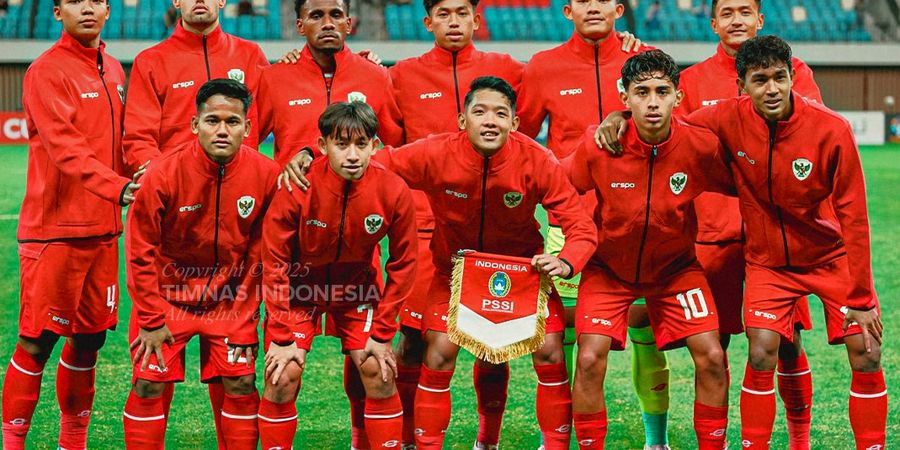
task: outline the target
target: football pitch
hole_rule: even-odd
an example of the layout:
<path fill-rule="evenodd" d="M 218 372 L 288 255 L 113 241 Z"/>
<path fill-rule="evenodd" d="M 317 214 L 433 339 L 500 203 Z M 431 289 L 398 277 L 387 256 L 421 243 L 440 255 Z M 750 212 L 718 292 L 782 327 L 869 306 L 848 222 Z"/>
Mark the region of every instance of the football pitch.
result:
<path fill-rule="evenodd" d="M 874 273 L 886 328 L 883 359 L 890 399 L 886 447 L 900 446 L 900 391 L 899 387 L 900 356 L 894 352 L 898 333 L 893 327 L 900 325 L 900 300 L 900 253 L 892 246 L 900 244 L 900 182 L 900 145 L 862 148 L 862 157 L 867 181 Z M 337 338 L 318 338 L 309 356 L 298 403 L 299 422 L 294 449 L 348 449 L 350 437 L 348 407 L 341 381 L 343 362 Z M 814 398 L 812 425 L 812 449 L 852 449 L 854 445 L 846 411 L 850 377 L 845 349 L 827 345 L 821 303 L 811 299 L 815 329 L 803 335 L 813 372 Z M 19 283 L 16 235 L 17 216 L 24 192 L 27 155 L 26 146 L 0 146 L 0 329 L 0 374 L 4 374 L 16 341 Z M 130 387 L 131 371 L 126 335 L 130 306 L 125 287 L 124 264 L 119 263 L 122 295 L 118 330 L 110 333 L 97 365 L 97 389 L 88 448 L 105 449 L 123 448 L 122 411 Z M 169 422 L 166 448 L 189 449 L 215 449 L 216 445 L 207 392 L 199 382 L 198 346 L 196 338 L 187 349 L 186 382 L 177 386 Z M 609 410 L 608 450 L 643 448 L 643 433 L 637 400 L 631 388 L 630 349 L 610 355 L 606 400 Z M 537 381 L 528 358 L 512 361 L 509 397 L 501 441 L 502 449 L 536 449 L 539 444 L 539 433 L 534 410 L 534 394 Z M 693 376 L 690 357 L 685 349 L 669 352 L 671 375 L 670 445 L 677 450 L 697 448 L 692 426 Z M 472 356 L 462 351 L 453 382 L 453 414 L 445 448 L 470 449 L 475 439 L 478 422 L 472 382 Z M 41 397 L 28 439 L 29 449 L 56 449 L 59 413 L 54 392 L 58 346 L 45 371 Z M 738 400 L 747 354 L 746 338 L 734 337 L 729 352 L 732 377 L 728 437 L 729 449 L 740 449 Z M 788 448 L 783 408 L 780 403 L 771 448 Z"/>

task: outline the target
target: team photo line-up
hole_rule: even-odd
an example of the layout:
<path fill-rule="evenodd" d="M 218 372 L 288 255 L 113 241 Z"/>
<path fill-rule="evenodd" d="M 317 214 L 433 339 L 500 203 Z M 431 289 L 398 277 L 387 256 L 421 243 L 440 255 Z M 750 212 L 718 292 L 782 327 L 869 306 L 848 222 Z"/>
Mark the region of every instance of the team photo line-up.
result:
<path fill-rule="evenodd" d="M 93 402 L 96 360 L 119 310 L 118 242 L 123 232 L 131 316 L 127 325 L 134 373 L 122 418 L 126 449 L 163 449 L 174 384 L 184 380 L 186 343 L 199 335 L 201 379 L 207 384 L 220 449 L 290 449 L 298 431 L 296 402 L 313 337 L 325 333 L 340 338 L 354 449 L 440 449 L 451 420 L 450 383 L 460 348 L 487 348 L 518 332 L 489 319 L 512 311 L 510 291 L 520 272 L 538 287 L 529 345 L 510 346 L 531 357 L 537 378 L 536 415 L 544 449 L 603 449 L 610 415 L 603 398 L 608 353 L 632 343 L 634 382 L 642 413 L 646 449 L 668 449 L 668 349 L 687 347 L 695 368 L 693 423 L 698 449 L 725 449 L 731 375 L 725 353 L 732 335 L 746 334 L 750 346 L 739 399 L 742 448 L 769 449 L 778 395 L 784 403 L 791 449 L 810 449 L 811 371 L 799 335 L 811 327 L 808 293 L 821 298 L 829 343 L 845 345 L 849 359 L 849 422 L 858 450 L 884 448 L 888 396 L 881 365 L 882 324 L 872 276 L 866 196 L 859 152 L 849 123 L 824 105 L 811 71 L 778 36 L 757 36 L 764 23 L 759 0 L 711 0 L 711 30 L 721 38 L 715 54 L 682 72 L 669 55 L 614 29 L 624 7 L 616 0 L 570 0 L 560 12 L 575 25 L 571 39 L 522 63 L 507 55 L 476 50 L 471 38 L 481 23 L 476 0 L 426 0 L 423 24 L 435 37 L 434 49 L 385 69 L 371 52 L 353 53 L 344 43 L 351 29 L 347 0 L 296 0 L 297 30 L 306 44 L 271 66 L 258 44 L 222 32 L 218 18 L 226 0 L 173 0 L 182 15 L 171 36 L 136 56 L 127 85 L 123 67 L 106 52 L 101 30 L 112 12 L 106 0 L 54 0 L 53 12 L 64 28 L 59 40 L 29 66 L 22 93 L 29 137 L 27 184 L 17 234 L 20 269 L 19 339 L 2 384 L 3 449 L 24 449 L 47 361 L 62 336 L 56 388 L 60 411 L 59 449 L 85 449 Z M 498 449 L 509 380 L 508 358 L 473 351 L 478 423 L 474 449 Z M 493 269 L 486 294 L 466 284 L 462 260 Z M 489 338 L 460 337 L 460 328 L 483 322 Z M 264 358 L 263 394 L 256 390 L 255 358 Z M 274 135 L 274 160 L 256 150 L 270 134 Z M 538 204 L 549 214 L 544 234 L 534 216 Z M 546 147 L 534 141 L 546 120 L 549 124 Z M 478 295 L 476 312 L 459 305 Z"/>

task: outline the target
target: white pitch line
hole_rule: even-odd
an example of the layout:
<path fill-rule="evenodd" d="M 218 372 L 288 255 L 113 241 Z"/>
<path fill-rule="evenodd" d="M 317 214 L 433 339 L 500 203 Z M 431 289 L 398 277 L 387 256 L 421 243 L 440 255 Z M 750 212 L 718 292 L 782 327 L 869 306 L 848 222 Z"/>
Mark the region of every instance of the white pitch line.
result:
<path fill-rule="evenodd" d="M 19 215 L 17 214 L 0 214 L 0 221 L 6 221 L 13 220 L 17 221 L 19 219 Z"/>

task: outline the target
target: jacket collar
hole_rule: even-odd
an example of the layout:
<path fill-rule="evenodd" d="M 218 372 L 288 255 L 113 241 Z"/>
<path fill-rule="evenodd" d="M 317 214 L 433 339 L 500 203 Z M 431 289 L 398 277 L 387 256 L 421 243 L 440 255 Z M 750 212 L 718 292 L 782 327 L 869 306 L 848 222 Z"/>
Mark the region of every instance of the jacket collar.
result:
<path fill-rule="evenodd" d="M 713 59 L 718 66 L 727 74 L 735 78 L 737 77 L 736 67 L 735 64 L 736 60 L 734 56 L 727 54 L 723 44 L 719 43 Z"/>
<path fill-rule="evenodd" d="M 200 145 L 199 140 L 195 138 L 190 149 L 191 158 L 194 162 L 195 166 L 202 175 L 215 179 L 218 177 L 218 172 L 223 165 L 220 164 L 210 159 Z M 233 159 L 224 165 L 225 171 L 223 178 L 227 178 L 233 175 L 235 171 L 240 165 L 247 151 L 254 151 L 248 147 L 242 145 L 238 150 Z"/>
<path fill-rule="evenodd" d="M 366 187 L 370 179 L 372 179 L 371 173 L 373 166 L 377 164 L 374 160 L 370 159 L 369 165 L 366 171 L 360 179 L 356 181 L 350 182 L 339 176 L 330 166 L 326 156 L 321 156 L 316 158 L 315 162 L 311 166 L 310 171 L 315 177 L 314 183 L 318 184 L 333 194 L 342 197 L 349 183 L 350 192 L 349 197 L 353 197 L 367 189 Z"/>
<path fill-rule="evenodd" d="M 203 40 L 204 36 L 190 32 L 184 28 L 181 20 L 178 20 L 170 39 L 186 48 L 193 49 L 202 49 Z M 214 51 L 224 44 L 227 35 L 222 30 L 220 23 L 211 31 L 206 36 L 207 51 Z"/>
<path fill-rule="evenodd" d="M 483 170 L 486 158 L 479 152 L 474 147 L 469 140 L 466 130 L 462 130 L 455 133 L 452 139 L 456 141 L 456 145 L 452 146 L 455 154 L 460 155 L 465 164 L 471 168 L 479 171 Z M 510 132 L 509 136 L 505 144 L 497 152 L 490 156 L 490 173 L 500 168 L 505 162 L 511 158 L 511 155 L 520 151 L 519 149 L 510 147 L 519 145 L 520 135 L 518 132 Z"/>
<path fill-rule="evenodd" d="M 95 66 L 98 64 L 98 54 L 101 54 L 105 52 L 106 43 L 101 40 L 98 48 L 85 47 L 69 33 L 63 31 L 60 38 L 57 43 L 57 46 L 82 58 L 87 62 Z"/>
<path fill-rule="evenodd" d="M 345 44 L 342 49 L 335 54 L 336 70 L 341 67 L 350 58 L 352 58 L 353 54 L 345 42 Z M 312 55 L 307 43 L 303 48 L 298 62 L 312 65 L 318 68 L 319 67 Z"/>
<path fill-rule="evenodd" d="M 791 116 L 786 120 L 781 120 L 776 123 L 776 136 L 781 137 L 786 137 L 801 128 L 804 117 L 808 115 L 807 109 L 811 108 L 808 100 L 801 95 L 792 90 L 790 95 L 790 99 L 793 109 Z M 747 117 L 752 117 L 753 122 L 757 124 L 765 130 L 769 128 L 769 123 L 757 113 L 753 104 L 752 99 L 747 95 L 743 95 L 740 99 L 742 110 Z"/>
<path fill-rule="evenodd" d="M 617 54 L 621 52 L 622 42 L 617 33 L 614 29 L 607 38 L 596 44 L 589 44 L 576 33 L 575 31 L 570 38 L 564 45 L 580 58 L 589 61 L 593 64 L 595 57 L 595 47 L 598 47 L 598 52 L 600 64 L 611 59 Z"/>
<path fill-rule="evenodd" d="M 457 51 L 453 52 L 440 47 L 435 43 L 434 48 L 424 55 L 427 60 L 433 61 L 443 66 L 449 66 L 453 64 L 453 55 L 456 54 L 456 60 L 457 64 L 461 64 L 469 62 L 475 54 L 476 50 L 474 45 L 471 41 L 468 45 Z"/>
<path fill-rule="evenodd" d="M 657 151 L 656 158 L 660 157 L 671 151 L 676 145 L 679 139 L 681 132 L 681 123 L 672 115 L 671 124 L 669 136 L 663 141 L 655 145 L 644 142 L 639 136 L 633 118 L 629 118 L 629 123 L 624 137 L 625 147 L 627 150 L 638 155 L 643 158 L 648 158 L 655 146 Z"/>

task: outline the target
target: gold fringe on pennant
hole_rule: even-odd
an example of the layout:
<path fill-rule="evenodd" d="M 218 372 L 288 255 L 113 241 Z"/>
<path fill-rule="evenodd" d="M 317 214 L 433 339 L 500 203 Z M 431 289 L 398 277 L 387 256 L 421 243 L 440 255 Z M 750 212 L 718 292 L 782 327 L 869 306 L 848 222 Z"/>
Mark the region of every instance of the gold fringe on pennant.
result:
<path fill-rule="evenodd" d="M 552 288 L 552 281 L 544 275 L 540 275 L 540 284 L 537 302 L 537 318 L 535 332 L 530 338 L 499 348 L 494 348 L 483 343 L 458 329 L 458 314 L 461 301 L 462 281 L 464 274 L 464 257 L 454 257 L 454 265 L 451 280 L 451 293 L 448 316 L 448 336 L 450 341 L 472 353 L 477 358 L 495 364 L 501 364 L 522 356 L 528 355 L 539 349 L 544 344 L 545 336 L 546 318 L 544 314 L 546 310 Z"/>

